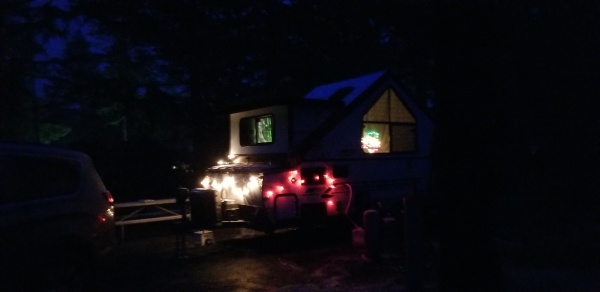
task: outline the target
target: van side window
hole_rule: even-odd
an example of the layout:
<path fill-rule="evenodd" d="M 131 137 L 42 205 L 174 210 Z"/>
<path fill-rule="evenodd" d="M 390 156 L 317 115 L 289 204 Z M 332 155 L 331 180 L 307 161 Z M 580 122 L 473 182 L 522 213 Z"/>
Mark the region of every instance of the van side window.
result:
<path fill-rule="evenodd" d="M 81 166 L 79 162 L 71 160 L 45 157 L 40 157 L 20 155 L 7 155 L 5 156 L 0 156 L 0 202 L 5 203 L 47 198 L 68 195 L 76 192 L 80 187 L 82 174 Z"/>
<path fill-rule="evenodd" d="M 324 174 L 325 176 L 325 167 L 310 167 L 306 168 L 302 168 L 300 172 L 301 172 L 301 179 L 304 180 L 304 185 L 316 185 L 325 184 L 326 178 L 325 180 Z"/>

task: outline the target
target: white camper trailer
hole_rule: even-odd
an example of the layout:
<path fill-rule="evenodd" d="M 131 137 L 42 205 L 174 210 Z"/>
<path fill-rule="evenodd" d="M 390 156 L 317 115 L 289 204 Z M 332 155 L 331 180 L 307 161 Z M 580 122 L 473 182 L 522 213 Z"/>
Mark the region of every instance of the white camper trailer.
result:
<path fill-rule="evenodd" d="M 217 221 L 245 221 L 258 228 L 272 229 L 302 224 L 314 224 L 371 208 L 376 204 L 397 209 L 403 198 L 425 193 L 429 184 L 432 123 L 414 101 L 410 99 L 390 73 L 379 72 L 352 79 L 316 87 L 300 101 L 232 113 L 230 117 L 230 154 L 228 160 L 208 169 L 201 182 L 202 188 L 214 190 L 217 208 Z"/>

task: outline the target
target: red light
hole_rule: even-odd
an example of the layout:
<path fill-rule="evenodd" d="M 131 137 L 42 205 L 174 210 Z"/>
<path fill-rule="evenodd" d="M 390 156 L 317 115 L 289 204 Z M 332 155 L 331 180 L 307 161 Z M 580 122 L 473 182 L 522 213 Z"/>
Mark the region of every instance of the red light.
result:
<path fill-rule="evenodd" d="M 289 174 L 288 180 L 293 184 L 297 182 L 297 181 L 296 177 L 298 172 L 296 171 L 298 170 L 292 170 L 294 171 L 290 171 Z"/>
<path fill-rule="evenodd" d="M 280 193 L 284 191 L 284 187 L 282 186 L 277 186 L 277 191 Z"/>
<path fill-rule="evenodd" d="M 334 206 L 334 202 L 332 200 L 328 200 L 327 203 L 328 206 Z"/>
<path fill-rule="evenodd" d="M 106 198 L 108 203 L 112 205 L 114 203 L 114 199 L 110 191 L 106 190 L 108 191 L 104 191 L 104 195 Z"/>
<path fill-rule="evenodd" d="M 320 181 L 320 176 L 319 175 L 315 175 L 314 177 L 314 181 Z"/>
<path fill-rule="evenodd" d="M 328 174 L 324 174 L 323 177 L 327 180 L 328 184 L 333 185 L 335 180 L 333 178 L 329 177 L 329 175 Z"/>
<path fill-rule="evenodd" d="M 273 195 L 273 191 L 270 190 L 266 192 L 266 198 L 271 198 Z"/>

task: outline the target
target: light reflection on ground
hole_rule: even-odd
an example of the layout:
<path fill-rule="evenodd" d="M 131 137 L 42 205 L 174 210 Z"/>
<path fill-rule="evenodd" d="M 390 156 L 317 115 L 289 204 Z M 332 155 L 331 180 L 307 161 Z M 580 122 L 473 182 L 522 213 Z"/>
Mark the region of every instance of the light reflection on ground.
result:
<path fill-rule="evenodd" d="M 275 290 L 282 291 L 351 290 L 404 291 L 402 267 L 399 254 L 393 251 L 386 253 L 381 261 L 375 262 L 364 257 L 360 249 L 352 246 L 350 238 L 342 233 L 329 230 L 286 230 L 270 235 L 244 228 L 223 229 L 215 230 L 216 244 L 204 247 L 195 245 L 193 236 L 187 236 L 187 257 L 182 259 L 175 258 L 175 236 L 170 233 L 168 225 L 164 224 L 152 229 L 150 225 L 137 230 L 128 230 L 128 237 L 119 245 L 112 285 L 115 290 L 140 291 L 250 291 Z"/>

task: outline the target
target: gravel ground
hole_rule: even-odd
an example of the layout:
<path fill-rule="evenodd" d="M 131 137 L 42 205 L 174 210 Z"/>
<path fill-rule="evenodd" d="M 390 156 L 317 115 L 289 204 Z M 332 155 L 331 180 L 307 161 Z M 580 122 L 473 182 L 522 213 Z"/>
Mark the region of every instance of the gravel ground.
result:
<path fill-rule="evenodd" d="M 170 223 L 154 223 L 143 225 L 127 227 L 126 237 L 117 248 L 114 268 L 108 289 L 112 291 L 321 291 L 405 291 L 402 264 L 398 249 L 388 248 L 379 260 L 373 260 L 364 256 L 362 249 L 353 246 L 348 231 L 342 232 L 336 229 L 316 229 L 308 230 L 290 229 L 279 231 L 271 235 L 244 228 L 224 228 L 213 230 L 216 243 L 202 247 L 195 243 L 197 238 L 191 233 L 186 238 L 186 256 L 183 258 L 176 256 L 175 237 Z"/>

